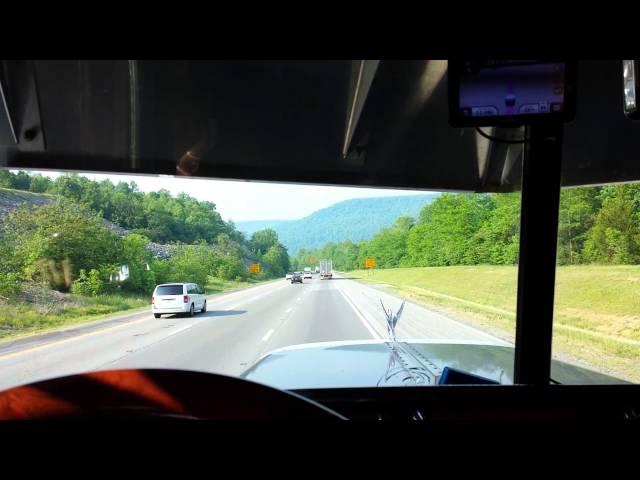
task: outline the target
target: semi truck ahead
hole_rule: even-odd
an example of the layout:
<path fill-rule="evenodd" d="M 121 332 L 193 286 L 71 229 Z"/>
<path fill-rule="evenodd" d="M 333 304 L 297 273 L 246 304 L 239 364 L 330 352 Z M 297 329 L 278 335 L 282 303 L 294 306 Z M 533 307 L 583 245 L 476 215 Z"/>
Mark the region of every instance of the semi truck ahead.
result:
<path fill-rule="evenodd" d="M 331 279 L 332 277 L 332 261 L 328 259 L 324 259 L 320 261 L 320 278 L 323 279 Z"/>

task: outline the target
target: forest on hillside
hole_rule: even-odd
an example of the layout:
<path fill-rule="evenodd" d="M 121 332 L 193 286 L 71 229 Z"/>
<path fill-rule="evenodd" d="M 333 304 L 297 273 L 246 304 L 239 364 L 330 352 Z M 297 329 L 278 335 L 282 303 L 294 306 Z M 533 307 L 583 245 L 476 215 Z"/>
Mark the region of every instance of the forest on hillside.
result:
<path fill-rule="evenodd" d="M 332 258 L 335 269 L 349 270 L 364 268 L 365 258 L 375 258 L 378 268 L 491 264 L 496 265 L 512 265 L 517 264 L 520 220 L 520 193 L 482 194 L 457 194 L 447 193 L 441 195 L 422 209 L 417 217 L 399 216 L 392 226 L 380 230 L 371 239 L 358 242 L 328 242 L 321 247 L 301 249 L 292 260 L 292 265 L 298 269 L 309 264 L 310 259 Z M 589 264 L 640 264 L 640 184 L 617 184 L 607 186 L 567 188 L 562 190 L 560 203 L 557 262 L 561 265 Z"/>
<path fill-rule="evenodd" d="M 380 229 L 391 226 L 399 215 L 416 216 L 425 205 L 437 198 L 437 193 L 425 194 L 348 199 L 316 211 L 305 217 L 297 220 L 275 221 L 270 224 L 259 222 L 238 222 L 239 230 L 248 231 L 255 225 L 271 228 L 276 231 L 280 240 L 287 248 L 290 254 L 295 255 L 300 248 L 315 248 L 323 246 L 327 242 L 339 242 L 348 240 L 354 242 L 358 242 L 373 237 Z M 299 201 L 304 202 L 303 196 Z"/>
<path fill-rule="evenodd" d="M 213 203 L 200 201 L 186 194 L 174 196 L 165 190 L 143 194 L 133 182 L 93 181 L 75 174 L 64 175 L 52 180 L 46 176 L 0 170 L 0 188 L 19 190 L 51 196 L 51 202 L 43 205 L 25 205 L 10 212 L 3 219 L 0 231 L 0 296 L 7 298 L 17 293 L 24 282 L 35 282 L 60 291 L 91 295 L 120 290 L 149 293 L 155 284 L 167 282 L 195 282 L 205 285 L 210 276 L 233 280 L 246 279 L 249 275 L 263 279 L 283 276 L 289 268 L 289 254 L 272 229 L 260 230 L 247 239 L 231 222 L 224 222 Z M 168 259 L 154 258 L 146 246 L 150 241 L 174 245 L 174 254 Z M 120 284 L 111 280 L 122 264 L 128 266 L 129 278 Z M 128 230 L 129 235 L 119 236 L 104 225 L 103 218 Z M 247 269 L 247 262 L 261 263 L 262 268 L 259 274 L 250 274 Z"/>

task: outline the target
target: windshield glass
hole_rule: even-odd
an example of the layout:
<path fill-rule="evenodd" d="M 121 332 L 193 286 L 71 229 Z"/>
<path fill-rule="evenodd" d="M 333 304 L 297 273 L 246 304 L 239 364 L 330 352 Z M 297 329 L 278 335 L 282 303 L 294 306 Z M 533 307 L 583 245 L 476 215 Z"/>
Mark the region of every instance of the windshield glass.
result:
<path fill-rule="evenodd" d="M 520 193 L 474 194 L 97 174 L 0 170 L 0 388 L 86 371 L 126 368 L 167 368 L 213 372 L 242 377 L 283 388 L 313 388 L 439 384 L 447 367 L 499 383 L 512 384 L 520 213 Z M 589 352 L 567 342 L 554 342 L 554 379 L 561 382 L 594 383 L 637 379 L 638 353 L 627 349 L 607 351 L 607 365 L 593 361 L 607 342 L 589 342 Z M 619 238 L 604 227 L 580 220 L 579 234 L 561 236 L 559 252 L 572 269 L 599 283 L 613 281 L 613 276 L 591 267 L 581 252 L 602 237 L 611 242 Z M 628 292 L 615 287 L 585 303 L 579 295 L 570 294 L 570 277 L 558 298 L 570 323 L 563 331 L 574 336 L 606 325 L 598 306 Z M 638 312 L 625 311 L 625 336 L 638 329 Z M 612 254 L 615 263 L 629 265 L 638 261 L 637 256 Z M 605 228 L 588 243 L 580 243 L 593 228 Z"/>

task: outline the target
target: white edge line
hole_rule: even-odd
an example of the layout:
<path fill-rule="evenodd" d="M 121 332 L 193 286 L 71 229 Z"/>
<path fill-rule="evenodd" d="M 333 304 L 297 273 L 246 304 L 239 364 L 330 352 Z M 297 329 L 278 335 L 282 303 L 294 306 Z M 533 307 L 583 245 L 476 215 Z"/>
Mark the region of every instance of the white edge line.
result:
<path fill-rule="evenodd" d="M 339 291 L 343 296 L 347 302 L 351 307 L 363 324 L 369 331 L 374 338 L 374 339 L 383 340 L 383 339 L 365 317 L 361 314 L 357 308 L 345 293 L 341 289 Z"/>

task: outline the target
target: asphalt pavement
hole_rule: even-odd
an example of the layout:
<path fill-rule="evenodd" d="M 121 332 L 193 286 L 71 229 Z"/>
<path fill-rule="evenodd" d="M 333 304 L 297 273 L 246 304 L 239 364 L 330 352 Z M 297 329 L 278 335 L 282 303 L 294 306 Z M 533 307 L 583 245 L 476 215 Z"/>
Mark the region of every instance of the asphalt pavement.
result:
<path fill-rule="evenodd" d="M 294 284 L 282 279 L 235 292 L 210 296 L 207 303 L 208 311 L 191 317 L 164 316 L 156 320 L 150 311 L 119 315 L 88 324 L 13 341 L 0 343 L 0 389 L 64 375 L 96 370 L 128 368 L 175 368 L 238 375 L 270 351 L 288 346 L 329 341 L 388 339 L 386 324 L 380 301 L 395 311 L 400 307 L 402 299 L 339 275 L 330 280 L 321 280 L 317 274 L 313 279 L 306 279 L 303 284 Z M 456 320 L 424 307 L 407 302 L 397 328 L 397 339 L 439 339 L 483 342 L 489 344 L 508 345 L 504 341 Z"/>

